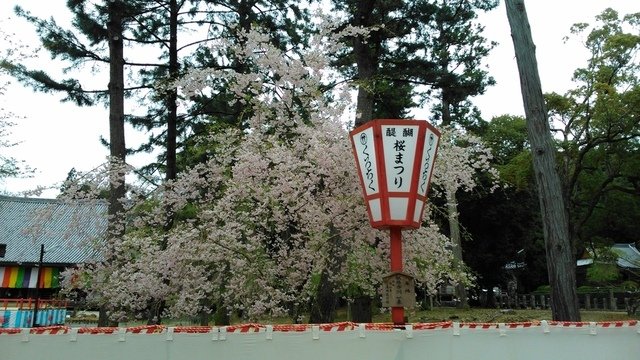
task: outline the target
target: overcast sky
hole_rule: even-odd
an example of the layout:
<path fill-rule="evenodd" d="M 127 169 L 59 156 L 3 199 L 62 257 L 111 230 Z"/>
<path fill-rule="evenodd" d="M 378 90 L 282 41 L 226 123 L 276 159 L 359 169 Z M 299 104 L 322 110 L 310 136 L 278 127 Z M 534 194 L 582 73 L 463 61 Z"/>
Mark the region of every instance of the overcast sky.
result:
<path fill-rule="evenodd" d="M 69 170 L 74 167 L 80 171 L 88 171 L 103 163 L 108 152 L 99 142 L 100 135 L 108 139 L 108 113 L 104 107 L 80 108 L 72 104 L 60 103 L 61 95 L 37 94 L 17 84 L 0 99 L 0 106 L 24 117 L 12 129 L 12 139 L 22 143 L 10 149 L 1 150 L 25 161 L 38 171 L 33 179 L 9 179 L 0 184 L 0 192 L 18 193 L 39 186 L 51 186 L 64 180 Z M 539 71 L 544 92 L 564 92 L 572 87 L 571 78 L 574 69 L 584 64 L 587 53 L 577 41 L 562 42 L 572 24 L 578 22 L 594 22 L 594 16 L 609 6 L 622 14 L 640 12 L 640 0 L 529 0 L 525 2 L 536 48 Z M 474 99 L 486 119 L 503 114 L 524 115 L 514 52 L 504 5 L 502 0 L 500 6 L 490 13 L 481 15 L 480 19 L 486 28 L 485 37 L 500 44 L 486 60 L 491 74 L 498 84 L 488 90 L 486 94 Z M 60 24 L 68 23 L 69 19 L 65 6 L 66 0 L 48 0 L 45 7 L 42 0 L 0 0 L 0 24 L 5 32 L 13 31 L 28 42 L 36 39 L 32 28 L 21 19 L 4 20 L 12 13 L 12 8 L 17 4 L 39 16 L 47 17 L 53 15 Z M 127 129 L 128 146 L 136 145 L 146 136 Z M 134 165 L 139 165 L 146 161 L 144 157 L 127 158 Z M 428 111 L 417 111 L 414 115 L 418 118 L 428 118 Z M 39 61 L 51 62 L 47 54 L 43 52 Z M 47 191 L 40 196 L 55 197 L 56 191 Z"/>

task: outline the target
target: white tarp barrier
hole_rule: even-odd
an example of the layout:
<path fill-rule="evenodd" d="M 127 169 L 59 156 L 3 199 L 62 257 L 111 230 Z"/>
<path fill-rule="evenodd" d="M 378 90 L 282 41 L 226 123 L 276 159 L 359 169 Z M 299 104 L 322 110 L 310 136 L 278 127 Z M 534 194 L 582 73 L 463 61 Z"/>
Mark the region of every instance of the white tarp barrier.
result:
<path fill-rule="evenodd" d="M 89 328 L 58 327 L 27 329 L 0 329 L 0 360 L 34 359 L 63 360 L 86 359 L 154 359 L 253 359 L 264 360 L 297 359 L 311 360 L 400 359 L 525 359 L 538 360 L 542 359 L 583 360 L 594 359 L 640 360 L 640 327 L 636 321 L 597 323 L 543 323 L 493 324 L 467 324 L 449 323 L 408 325 L 405 330 L 393 329 L 377 324 L 322 325 L 318 326 L 255 325 L 215 328 L 187 327 Z"/>

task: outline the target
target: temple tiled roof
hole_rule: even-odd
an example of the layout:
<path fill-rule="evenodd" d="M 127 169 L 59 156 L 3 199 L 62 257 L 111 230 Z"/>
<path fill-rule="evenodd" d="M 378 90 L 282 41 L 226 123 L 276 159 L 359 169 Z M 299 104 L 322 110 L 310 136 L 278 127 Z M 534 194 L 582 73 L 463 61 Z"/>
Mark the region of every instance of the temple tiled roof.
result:
<path fill-rule="evenodd" d="M 93 202 L 81 201 L 71 202 L 54 199 L 29 198 L 0 196 L 0 246 L 5 243 L 6 247 L 5 257 L 0 258 L 0 264 L 21 264 L 38 263 L 42 243 L 45 248 L 43 263 L 48 264 L 73 264 L 82 263 L 97 258 L 96 244 L 103 240 L 107 225 L 107 202 Z"/>
<path fill-rule="evenodd" d="M 631 269 L 640 269 L 640 251 L 632 244 L 614 244 L 613 249 L 618 255 L 617 264 L 621 267 Z"/>
<path fill-rule="evenodd" d="M 633 243 L 619 243 L 611 246 L 611 249 L 617 256 L 616 264 L 621 268 L 628 269 L 640 269 L 640 252 Z M 587 266 L 593 264 L 594 261 L 592 257 L 586 257 L 588 258 L 578 259 L 577 262 L 577 266 Z"/>

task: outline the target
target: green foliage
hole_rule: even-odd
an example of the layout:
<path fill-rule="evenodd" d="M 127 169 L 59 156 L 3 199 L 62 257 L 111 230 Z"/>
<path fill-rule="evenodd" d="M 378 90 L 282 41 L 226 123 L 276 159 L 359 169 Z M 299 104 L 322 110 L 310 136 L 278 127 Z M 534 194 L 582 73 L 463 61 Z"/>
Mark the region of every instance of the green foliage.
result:
<path fill-rule="evenodd" d="M 540 285 L 531 293 L 536 294 L 550 294 L 551 290 L 551 286 L 549 285 Z"/>
<path fill-rule="evenodd" d="M 579 286 L 577 289 L 578 294 L 591 294 L 603 292 L 602 288 L 589 285 L 581 285 L 583 286 Z"/>
<path fill-rule="evenodd" d="M 482 134 L 482 139 L 491 149 L 496 163 L 501 164 L 505 164 L 523 152 L 529 150 L 526 122 L 525 118 L 520 116 L 502 115 L 493 118 L 488 124 L 485 131 Z"/>
<path fill-rule="evenodd" d="M 500 178 L 507 186 L 490 194 L 474 194 L 460 196 L 460 218 L 464 231 L 469 233 L 469 241 L 463 242 L 464 259 L 478 275 L 478 281 L 483 287 L 488 288 L 506 283 L 509 275 L 503 266 L 513 262 L 525 264 L 525 270 L 515 270 L 514 275 L 518 278 L 520 291 L 529 291 L 542 282 L 546 281 L 545 257 L 542 239 L 538 201 L 535 191 L 532 160 L 528 142 L 525 119 L 518 116 L 503 115 L 495 118 L 484 126 L 480 135 L 483 142 L 488 145 L 493 155 L 492 161 L 499 172 Z"/>
<path fill-rule="evenodd" d="M 481 134 L 482 140 L 491 148 L 494 162 L 500 174 L 500 178 L 508 184 L 515 187 L 518 191 L 529 191 L 532 187 L 534 179 L 532 158 L 529 146 L 525 119 L 521 116 L 501 115 L 492 119 L 483 130 Z"/>
<path fill-rule="evenodd" d="M 636 291 L 640 290 L 640 284 L 636 281 L 629 280 L 625 281 L 620 284 L 620 288 L 624 289 L 626 291 Z"/>
<path fill-rule="evenodd" d="M 104 47 L 97 43 L 83 44 L 78 33 L 71 30 L 60 27 L 53 19 L 46 20 L 35 17 L 21 7 L 16 7 L 16 14 L 33 24 L 44 48 L 50 53 L 53 58 L 67 61 L 65 72 L 72 72 L 68 70 L 79 70 L 89 62 L 93 62 L 97 67 L 108 65 L 108 57 Z M 65 95 L 62 101 L 70 101 L 75 103 L 79 106 L 90 106 L 99 101 L 105 101 L 107 94 L 107 89 L 97 90 L 86 90 L 77 78 L 56 79 L 52 77 L 43 69 L 29 69 L 18 62 L 4 61 L 0 62 L 0 67 L 5 69 L 16 79 L 37 91 L 48 93 L 60 93 Z"/>
<path fill-rule="evenodd" d="M 513 270 L 520 280 L 519 291 L 527 291 L 546 279 L 546 270 L 544 260 L 544 252 L 538 242 L 541 238 L 539 221 L 540 217 L 535 194 L 511 187 L 504 189 L 500 189 L 480 197 L 476 194 L 464 195 L 459 196 L 460 222 L 467 241 L 463 241 L 464 260 L 478 275 L 477 283 L 486 288 L 491 288 L 506 283 L 509 278 L 509 272 L 504 269 L 504 265 L 513 262 L 526 264 L 525 270 Z"/>
<path fill-rule="evenodd" d="M 494 81 L 480 64 L 495 45 L 482 36 L 483 28 L 476 21 L 478 12 L 491 10 L 497 6 L 496 0 L 468 1 L 464 0 L 444 1 L 422 0 L 407 2 L 400 1 L 352 0 L 333 0 L 334 9 L 345 14 L 350 25 L 376 28 L 367 36 L 346 39 L 352 47 L 348 52 L 336 54 L 334 64 L 346 77 L 356 80 L 358 85 L 373 96 L 373 118 L 401 118 L 406 116 L 408 108 L 427 105 L 433 107 L 435 120 L 441 120 L 445 125 L 454 123 L 471 129 L 481 121 L 479 111 L 468 101 L 469 97 L 483 93 L 487 87 L 493 85 Z"/>
<path fill-rule="evenodd" d="M 522 151 L 522 152 L 513 157 L 509 162 L 503 165 L 498 165 L 497 168 L 500 174 L 501 179 L 518 190 L 525 191 L 530 190 L 534 182 L 534 177 L 532 161 L 532 156 L 530 151 Z"/>
<path fill-rule="evenodd" d="M 609 247 L 605 246 L 594 249 L 594 259 L 593 263 L 587 269 L 587 280 L 591 283 L 602 286 L 612 284 L 621 277 L 621 275 L 617 265 L 618 254 Z"/>
<path fill-rule="evenodd" d="M 467 129 L 474 129 L 479 125 L 480 119 L 478 110 L 468 101 L 469 97 L 483 93 L 487 87 L 492 85 L 496 82 L 480 64 L 496 44 L 482 37 L 483 27 L 476 21 L 478 12 L 494 9 L 499 2 L 492 0 L 472 1 L 460 0 L 436 2 L 436 1 L 414 1 L 407 11 L 407 20 L 412 30 L 412 36 L 400 41 L 398 52 L 405 61 L 404 66 L 412 82 L 426 86 L 425 90 L 417 89 L 423 105 L 436 94 L 437 102 L 429 104 L 433 107 L 435 119 L 441 121 L 443 125 L 457 124 Z"/>
<path fill-rule="evenodd" d="M 191 219 L 196 219 L 198 214 L 200 210 L 197 205 L 189 203 L 187 203 L 184 207 L 177 212 L 175 218 L 176 221 L 183 221 Z"/>
<path fill-rule="evenodd" d="M 587 270 L 587 279 L 591 282 L 597 284 L 608 284 L 620 278 L 620 273 L 615 263 L 610 263 L 594 262 Z"/>
<path fill-rule="evenodd" d="M 578 247 L 587 246 L 597 246 L 600 240 L 607 242 L 633 242 L 638 229 L 637 221 L 633 221 L 639 214 L 640 189 L 638 180 L 640 176 L 640 89 L 640 63 L 637 58 L 640 53 L 639 14 L 630 14 L 621 18 L 615 10 L 607 9 L 596 17 L 595 26 L 583 23 L 574 25 L 572 32 L 576 35 L 586 35 L 585 45 L 591 56 L 585 66 L 576 70 L 573 75 L 578 87 L 562 95 L 553 93 L 546 96 L 550 122 L 558 137 L 560 170 L 563 180 L 570 218 L 572 237 Z M 609 268 L 596 266 L 592 273 L 596 279 L 610 279 L 614 276 Z"/>

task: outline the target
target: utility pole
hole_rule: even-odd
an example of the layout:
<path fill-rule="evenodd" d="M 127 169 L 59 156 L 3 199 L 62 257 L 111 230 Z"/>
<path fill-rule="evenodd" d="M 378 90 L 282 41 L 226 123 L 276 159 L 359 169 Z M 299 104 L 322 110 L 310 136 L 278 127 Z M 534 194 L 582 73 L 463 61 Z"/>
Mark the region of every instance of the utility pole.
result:
<path fill-rule="evenodd" d="M 510 26 L 520 78 L 521 88 L 525 111 L 528 136 L 533 157 L 533 163 L 542 217 L 548 275 L 551 288 L 551 305 L 553 321 L 580 321 L 575 272 L 576 264 L 575 256 L 569 235 L 569 227 L 560 178 L 557 171 L 555 159 L 556 152 L 551 134 L 538 71 L 534 45 L 526 11 L 524 0 L 505 0 L 507 15 Z"/>
<path fill-rule="evenodd" d="M 33 313 L 31 327 L 37 326 L 36 322 L 39 304 L 40 289 L 40 285 L 42 280 L 43 272 L 43 259 L 45 251 L 45 245 L 41 244 L 40 254 L 39 258 L 38 269 L 37 279 L 35 289 L 35 296 L 34 311 Z"/>

